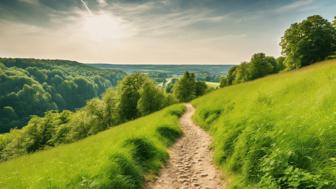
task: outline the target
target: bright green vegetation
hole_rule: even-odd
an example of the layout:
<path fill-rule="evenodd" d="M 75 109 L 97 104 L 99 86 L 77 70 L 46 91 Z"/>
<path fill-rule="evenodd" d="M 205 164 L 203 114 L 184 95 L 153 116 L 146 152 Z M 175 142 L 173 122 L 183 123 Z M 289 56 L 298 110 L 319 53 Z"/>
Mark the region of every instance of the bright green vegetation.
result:
<path fill-rule="evenodd" d="M 173 93 L 176 98 L 179 102 L 186 102 L 191 100 L 199 96 L 201 96 L 207 92 L 208 87 L 204 81 L 197 81 L 194 73 L 185 72 L 183 76 L 175 82 L 174 86 L 173 87 Z"/>
<path fill-rule="evenodd" d="M 232 188 L 324 188 L 329 189 L 336 188 L 336 116 L 335 112 L 336 102 L 336 87 L 335 83 L 336 73 L 336 60 L 331 60 L 296 71 L 284 73 L 241 84 L 223 88 L 192 101 L 197 110 L 193 119 L 210 132 L 214 138 L 215 160 L 224 171 L 235 175 Z"/>
<path fill-rule="evenodd" d="M 335 16 L 334 24 L 331 22 L 318 15 L 314 15 L 309 17 L 301 22 L 295 23 L 290 26 L 286 31 L 284 35 L 281 40 L 282 53 L 286 56 L 284 63 L 288 69 L 293 69 L 302 67 L 323 60 L 336 51 L 336 18 Z"/>
<path fill-rule="evenodd" d="M 123 124 L 77 142 L 38 152 L 1 163 L 0 168 L 2 174 L 0 174 L 0 188 L 89 188 L 111 188 L 109 189 L 143 188 L 144 177 L 148 178 L 156 172 L 168 158 L 166 149 L 181 133 L 177 118 L 183 113 L 184 105 L 175 105 L 158 112 Z"/>
<path fill-rule="evenodd" d="M 220 83 L 220 87 L 221 87 L 242 83 L 248 81 L 253 80 L 269 75 L 277 73 L 283 70 L 284 68 L 283 64 L 284 58 L 280 57 L 276 59 L 275 58 L 271 56 L 267 56 L 263 53 L 257 53 L 253 55 L 252 54 L 251 60 L 248 62 L 244 62 L 238 65 L 231 67 L 225 77 L 223 77 Z"/>
<path fill-rule="evenodd" d="M 13 129 L 8 133 L 0 135 L 0 160 L 7 160 L 21 155 L 56 146 L 61 144 L 73 142 L 94 134 L 116 125 L 151 113 L 159 110 L 171 104 L 176 102 L 173 96 L 165 93 L 163 89 L 157 85 L 144 74 L 136 73 L 124 77 L 117 85 L 116 89 L 109 88 L 100 98 L 94 98 L 88 101 L 85 106 L 72 112 L 67 109 L 61 112 L 51 111 L 45 113 L 44 116 L 33 116 L 25 127 L 18 129 Z"/>
<path fill-rule="evenodd" d="M 106 89 L 115 85 L 125 74 L 124 72 L 112 70 L 103 70 L 90 67 L 73 61 L 57 60 L 18 59 L 14 59 L 0 58 L 0 133 L 6 132 L 13 128 L 20 128 L 26 124 L 32 115 L 37 115 L 42 116 L 46 111 L 53 110 L 74 110 L 85 105 L 86 101 L 90 99 L 101 95 Z"/>

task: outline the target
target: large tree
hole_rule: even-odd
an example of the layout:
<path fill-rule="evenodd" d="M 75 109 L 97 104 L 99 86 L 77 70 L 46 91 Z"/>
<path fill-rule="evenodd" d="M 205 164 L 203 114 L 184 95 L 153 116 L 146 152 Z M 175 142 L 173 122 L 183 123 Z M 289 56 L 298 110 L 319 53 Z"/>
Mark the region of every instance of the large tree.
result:
<path fill-rule="evenodd" d="M 251 80 L 258 78 L 263 77 L 270 74 L 277 72 L 277 63 L 275 58 L 273 57 L 267 56 L 263 53 L 258 53 L 253 55 L 250 61 L 250 75 L 248 79 Z"/>
<path fill-rule="evenodd" d="M 139 116 L 139 113 L 137 109 L 137 104 L 140 97 L 140 90 L 145 82 L 149 80 L 149 79 L 146 75 L 139 73 L 135 73 L 125 77 L 118 85 L 119 101 L 118 112 L 119 110 L 119 117 L 121 121 L 124 121 L 134 119 Z"/>
<path fill-rule="evenodd" d="M 288 69 L 293 69 L 308 65 L 313 63 L 324 59 L 334 51 L 336 50 L 336 30 L 329 21 L 318 15 L 314 15 L 316 16 L 311 16 L 301 22 L 292 24 L 289 29 L 286 30 L 284 35 L 281 40 L 282 53 L 286 58 L 285 62 Z"/>
<path fill-rule="evenodd" d="M 141 90 L 140 91 L 140 98 L 137 105 L 138 110 L 141 115 L 146 115 L 160 109 L 164 106 L 165 100 L 165 96 L 162 89 L 157 86 L 156 85 L 153 81 L 147 81 L 143 86 Z"/>
<path fill-rule="evenodd" d="M 174 87 L 174 93 L 177 99 L 181 102 L 186 102 L 191 100 L 196 97 L 195 90 L 195 85 L 196 83 L 195 76 L 193 73 L 185 72 L 185 73 L 182 78 L 180 78 L 177 82 Z"/>

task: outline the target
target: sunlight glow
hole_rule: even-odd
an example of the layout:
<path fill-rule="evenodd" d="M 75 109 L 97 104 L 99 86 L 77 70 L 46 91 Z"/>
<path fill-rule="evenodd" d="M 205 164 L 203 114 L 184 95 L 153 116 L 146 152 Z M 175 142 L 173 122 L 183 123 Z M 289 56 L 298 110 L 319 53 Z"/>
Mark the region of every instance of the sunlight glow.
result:
<path fill-rule="evenodd" d="M 119 39 L 128 37 L 132 35 L 132 31 L 130 27 L 125 23 L 125 21 L 120 18 L 113 15 L 109 15 L 102 12 L 99 14 L 95 15 L 93 14 L 89 15 L 85 15 L 83 18 L 82 26 L 82 30 L 92 38 L 93 40 L 98 41 L 104 41 L 114 39 Z"/>

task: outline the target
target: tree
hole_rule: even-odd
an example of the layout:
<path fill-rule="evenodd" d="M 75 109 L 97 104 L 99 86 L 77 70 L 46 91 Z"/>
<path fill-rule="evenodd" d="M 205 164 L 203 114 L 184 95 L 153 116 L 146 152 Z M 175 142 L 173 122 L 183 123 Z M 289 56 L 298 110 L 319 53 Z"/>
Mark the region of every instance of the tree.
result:
<path fill-rule="evenodd" d="M 111 88 L 110 88 L 106 90 L 106 91 L 103 95 L 102 99 L 104 104 L 104 120 L 106 124 L 106 125 L 110 126 L 118 123 L 119 120 L 118 119 L 116 103 L 117 101 L 116 96 L 117 96 L 115 91 Z"/>
<path fill-rule="evenodd" d="M 249 80 L 251 80 L 259 78 L 276 72 L 276 61 L 273 57 L 269 57 L 267 56 L 263 53 L 258 53 L 253 55 L 250 61 L 250 76 Z"/>
<path fill-rule="evenodd" d="M 222 88 L 229 85 L 228 82 L 227 76 L 223 76 L 220 81 L 220 83 L 219 87 Z"/>
<path fill-rule="evenodd" d="M 285 67 L 285 57 L 281 56 L 276 59 L 277 67 L 276 66 L 277 72 L 279 72 L 285 69 L 286 65 Z"/>
<path fill-rule="evenodd" d="M 281 40 L 282 53 L 286 58 L 285 63 L 288 69 L 294 69 L 311 64 L 318 61 L 323 60 L 329 55 L 336 50 L 336 31 L 332 24 L 325 19 L 318 15 L 314 15 L 316 16 L 311 16 L 301 22 L 292 24 L 289 29 L 286 30 L 284 35 Z"/>
<path fill-rule="evenodd" d="M 195 76 L 193 73 L 185 72 L 182 78 L 177 81 L 174 87 L 174 93 L 177 99 L 181 102 L 186 102 L 191 100 L 196 96 L 195 93 L 195 85 L 196 81 L 195 80 Z"/>
<path fill-rule="evenodd" d="M 126 76 L 118 85 L 119 101 L 118 109 L 119 113 L 119 117 L 122 121 L 134 119 L 139 116 L 139 111 L 138 113 L 137 107 L 138 101 L 140 97 L 140 90 L 145 82 L 149 80 L 149 79 L 146 75 L 138 73 L 137 73 Z"/>
<path fill-rule="evenodd" d="M 234 82 L 236 76 L 236 72 L 238 67 L 238 65 L 231 67 L 228 72 L 226 77 L 226 81 L 227 85 L 232 85 Z"/>
<path fill-rule="evenodd" d="M 257 53 L 252 56 L 250 61 L 248 62 L 244 62 L 239 65 L 234 66 L 230 68 L 226 76 L 222 77 L 220 82 L 220 86 L 221 88 L 229 85 L 236 84 L 256 79 L 271 74 L 279 72 L 279 71 L 283 70 L 283 57 L 276 59 L 275 58 L 271 56 L 267 56 L 263 53 Z"/>
<path fill-rule="evenodd" d="M 201 96 L 206 93 L 208 87 L 206 83 L 203 81 L 197 81 L 195 84 L 195 95 L 198 96 L 196 97 Z"/>
<path fill-rule="evenodd" d="M 168 93 L 173 93 L 174 87 L 175 85 L 178 80 L 177 78 L 172 78 L 166 85 L 165 87 L 165 91 Z"/>
<path fill-rule="evenodd" d="M 164 106 L 165 97 L 163 91 L 158 87 L 152 81 L 148 81 L 146 82 L 145 82 L 141 90 L 140 91 L 140 98 L 137 105 L 138 110 L 141 115 L 146 115 L 160 109 Z"/>
<path fill-rule="evenodd" d="M 235 70 L 234 74 L 232 83 L 234 84 L 239 83 L 245 82 L 246 81 L 251 80 L 251 64 L 248 63 L 248 62 L 244 62 L 240 64 Z"/>

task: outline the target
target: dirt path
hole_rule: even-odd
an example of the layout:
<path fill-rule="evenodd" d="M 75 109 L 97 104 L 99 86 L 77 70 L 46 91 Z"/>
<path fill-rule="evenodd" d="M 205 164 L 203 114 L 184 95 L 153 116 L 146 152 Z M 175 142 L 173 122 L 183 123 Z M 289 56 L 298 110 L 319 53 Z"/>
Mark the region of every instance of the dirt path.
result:
<path fill-rule="evenodd" d="M 187 104 L 185 113 L 180 120 L 184 134 L 170 150 L 170 159 L 166 168 L 162 170 L 160 175 L 155 182 L 146 184 L 148 189 L 221 189 L 225 188 L 226 184 L 220 177 L 212 162 L 212 153 L 209 148 L 211 141 L 207 133 L 193 123 L 192 116 L 195 110 L 191 104 Z"/>

